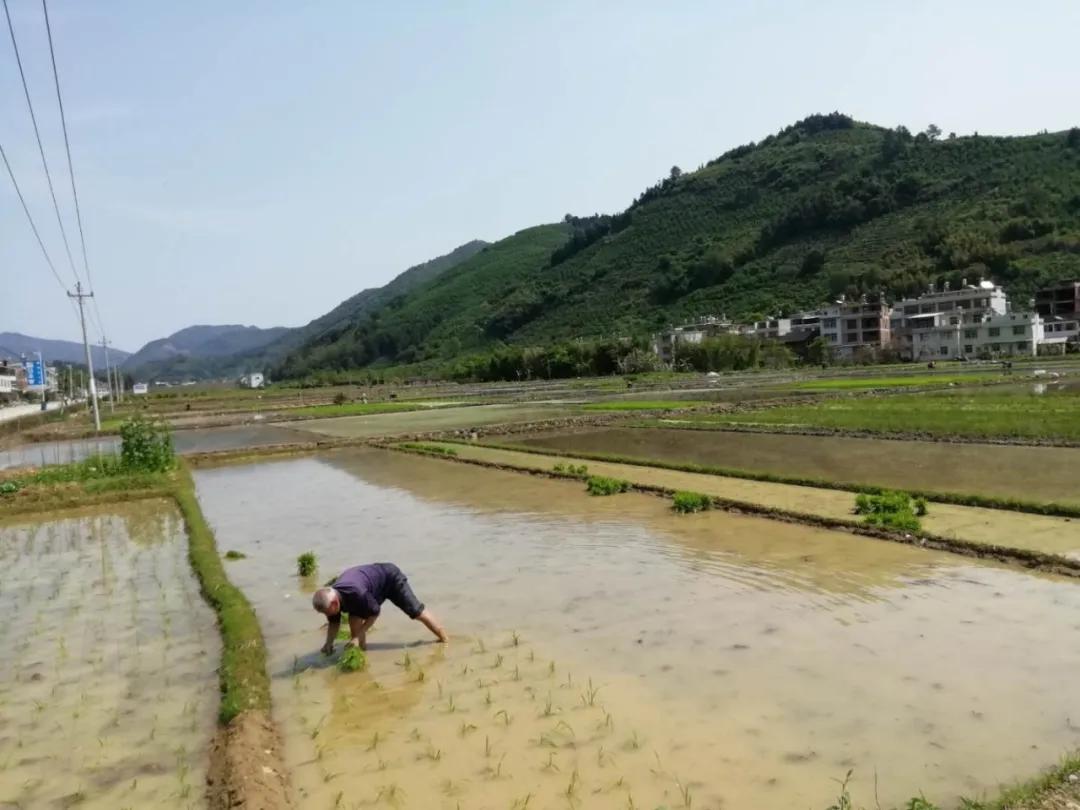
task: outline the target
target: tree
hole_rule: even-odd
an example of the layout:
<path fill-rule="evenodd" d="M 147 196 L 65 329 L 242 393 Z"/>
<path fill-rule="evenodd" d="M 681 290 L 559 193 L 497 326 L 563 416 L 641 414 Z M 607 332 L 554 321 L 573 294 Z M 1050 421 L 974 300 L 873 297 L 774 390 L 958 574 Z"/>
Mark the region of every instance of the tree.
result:
<path fill-rule="evenodd" d="M 800 270 L 800 275 L 814 275 L 820 272 L 824 268 L 825 262 L 825 256 L 820 250 L 812 250 L 805 255 Z"/>
<path fill-rule="evenodd" d="M 1066 139 L 1067 146 L 1074 149 L 1080 149 L 1080 128 L 1074 127 L 1070 129 Z"/>
<path fill-rule="evenodd" d="M 932 123 L 925 129 L 925 134 L 930 141 L 935 141 L 941 136 L 942 132 L 940 128 Z"/>
<path fill-rule="evenodd" d="M 671 168 L 669 176 L 671 180 L 677 180 L 683 173 L 681 169 L 676 164 Z"/>
<path fill-rule="evenodd" d="M 832 349 L 828 342 L 822 337 L 818 337 L 808 344 L 806 358 L 808 362 L 817 365 L 827 365 L 831 363 L 832 359 Z"/>

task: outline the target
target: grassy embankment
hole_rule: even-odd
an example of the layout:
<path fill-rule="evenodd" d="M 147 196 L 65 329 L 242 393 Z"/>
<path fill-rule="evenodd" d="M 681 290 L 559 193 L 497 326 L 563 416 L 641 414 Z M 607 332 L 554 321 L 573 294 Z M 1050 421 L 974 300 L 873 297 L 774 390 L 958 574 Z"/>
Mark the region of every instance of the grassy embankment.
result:
<path fill-rule="evenodd" d="M 1062 393 L 1037 394 L 987 391 L 974 394 L 943 392 L 895 395 L 890 397 L 829 400 L 810 405 L 781 407 L 727 414 L 693 420 L 674 427 L 751 427 L 796 430 L 809 429 L 944 438 L 955 437 L 986 440 L 1005 439 L 1070 442 L 1080 442 L 1080 396 Z"/>
<path fill-rule="evenodd" d="M 705 401 L 677 400 L 620 400 L 603 402 L 587 403 L 581 407 L 586 411 L 611 411 L 615 412 L 642 411 L 687 410 L 712 404 Z"/>
<path fill-rule="evenodd" d="M 972 373 L 946 373 L 859 377 L 841 377 L 829 379 L 812 379 L 788 384 L 782 387 L 805 391 L 849 391 L 944 386 L 954 386 L 991 383 L 1011 380 L 1000 373 L 982 372 Z"/>

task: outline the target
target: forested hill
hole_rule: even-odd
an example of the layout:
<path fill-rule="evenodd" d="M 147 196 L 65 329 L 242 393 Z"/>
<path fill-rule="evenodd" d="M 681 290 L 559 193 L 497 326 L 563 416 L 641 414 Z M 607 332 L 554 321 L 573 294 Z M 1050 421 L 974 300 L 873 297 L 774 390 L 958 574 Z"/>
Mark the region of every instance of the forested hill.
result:
<path fill-rule="evenodd" d="M 454 357 L 506 344 L 539 345 L 576 337 L 641 335 L 680 317 L 707 313 L 745 319 L 814 306 L 841 293 L 895 296 L 922 291 L 929 282 L 985 276 L 1005 285 L 1014 301 L 1022 307 L 1039 283 L 1080 275 L 1080 130 L 1020 137 L 944 136 L 933 126 L 921 134 L 863 124 L 835 113 L 811 116 L 759 142 L 734 149 L 692 172 L 673 171 L 618 215 L 577 218 L 525 230 L 488 247 L 441 276 L 301 347 L 277 371 L 287 376 L 381 364 L 421 363 L 435 367 Z"/>

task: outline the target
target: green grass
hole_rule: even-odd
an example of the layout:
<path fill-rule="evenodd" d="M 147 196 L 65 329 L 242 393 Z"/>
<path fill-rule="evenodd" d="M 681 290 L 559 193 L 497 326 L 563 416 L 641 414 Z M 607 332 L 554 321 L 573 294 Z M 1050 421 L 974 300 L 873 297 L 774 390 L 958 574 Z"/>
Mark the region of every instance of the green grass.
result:
<path fill-rule="evenodd" d="M 672 509 L 677 512 L 685 514 L 694 513 L 710 509 L 712 504 L 712 500 L 710 496 L 699 493 L 686 491 L 679 491 L 674 494 L 673 498 Z"/>
<path fill-rule="evenodd" d="M 1006 438 L 1080 441 L 1080 396 L 1073 394 L 1036 394 L 983 391 L 977 394 L 957 392 L 932 392 L 846 400 L 831 400 L 811 405 L 773 408 L 730 414 L 698 421 L 703 427 L 709 424 L 752 425 L 785 428 L 808 428 L 874 432 L 890 434 L 919 434 L 942 437 L 953 436 L 972 438 Z"/>
<path fill-rule="evenodd" d="M 203 515 L 195 494 L 194 484 L 186 467 L 180 466 L 173 494 L 184 518 L 189 540 L 189 558 L 205 599 L 216 613 L 222 642 L 221 662 L 218 669 L 221 694 L 219 718 L 222 723 L 228 723 L 240 713 L 249 710 L 270 710 L 270 681 L 267 673 L 265 644 L 255 612 L 241 591 L 228 580 L 216 544 L 214 535 Z"/>
<path fill-rule="evenodd" d="M 587 465 L 579 465 L 560 463 L 556 463 L 553 467 L 553 472 L 563 475 L 583 479 L 588 478 L 588 469 Z"/>
<path fill-rule="evenodd" d="M 585 411 L 612 411 L 616 412 L 689 409 L 711 404 L 709 402 L 684 400 L 627 400 L 625 401 L 614 401 L 589 403 L 582 406 Z"/>
<path fill-rule="evenodd" d="M 431 455 L 454 457 L 458 455 L 457 451 L 453 448 L 444 446 L 438 444 L 423 442 L 404 442 L 397 446 L 416 452 Z"/>
<path fill-rule="evenodd" d="M 855 500 L 855 513 L 864 516 L 864 520 L 867 524 L 888 530 L 910 532 L 920 532 L 922 527 L 917 515 L 926 514 L 926 503 L 921 499 L 915 501 L 907 492 L 887 491 L 879 494 L 859 493 Z"/>
<path fill-rule="evenodd" d="M 631 487 L 630 482 L 620 479 L 603 476 L 592 475 L 586 479 L 587 490 L 590 495 L 599 496 L 607 496 L 629 491 Z"/>
<path fill-rule="evenodd" d="M 898 388 L 958 385 L 981 383 L 1008 379 L 997 373 L 981 373 L 951 374 L 924 374 L 904 376 L 888 376 L 809 380 L 786 385 L 781 388 L 803 391 L 850 391 Z"/>

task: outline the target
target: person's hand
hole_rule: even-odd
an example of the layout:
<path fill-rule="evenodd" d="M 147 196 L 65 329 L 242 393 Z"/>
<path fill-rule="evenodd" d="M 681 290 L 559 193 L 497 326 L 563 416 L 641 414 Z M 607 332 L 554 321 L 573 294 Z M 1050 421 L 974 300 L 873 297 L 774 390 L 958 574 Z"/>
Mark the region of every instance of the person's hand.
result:
<path fill-rule="evenodd" d="M 333 641 L 329 641 L 320 649 L 323 654 L 328 656 L 333 654 L 334 649 L 334 645 Z"/>

